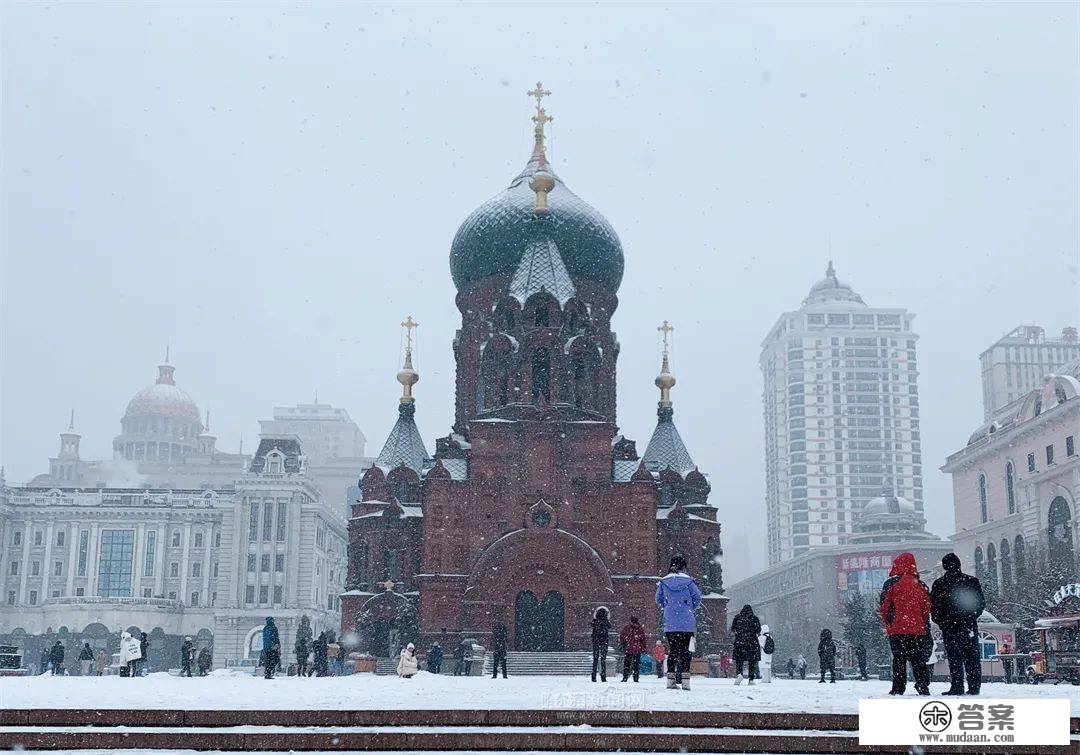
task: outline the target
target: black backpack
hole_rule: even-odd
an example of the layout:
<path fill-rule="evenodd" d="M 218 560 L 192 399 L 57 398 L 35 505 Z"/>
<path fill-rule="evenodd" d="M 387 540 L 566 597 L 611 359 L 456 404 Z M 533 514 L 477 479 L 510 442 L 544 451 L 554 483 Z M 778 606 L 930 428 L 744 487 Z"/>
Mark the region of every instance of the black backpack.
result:
<path fill-rule="evenodd" d="M 773 654 L 775 649 L 775 642 L 771 636 L 767 636 L 765 641 L 763 650 L 765 654 Z"/>

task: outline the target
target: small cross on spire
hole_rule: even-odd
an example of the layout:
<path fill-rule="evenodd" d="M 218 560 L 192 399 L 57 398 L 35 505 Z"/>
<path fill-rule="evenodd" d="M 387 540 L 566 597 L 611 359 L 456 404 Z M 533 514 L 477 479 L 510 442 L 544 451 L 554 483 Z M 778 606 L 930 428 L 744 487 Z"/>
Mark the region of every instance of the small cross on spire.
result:
<path fill-rule="evenodd" d="M 543 89 L 542 83 L 538 81 L 534 90 L 530 90 L 525 94 L 536 99 L 537 103 L 536 105 L 538 113 L 542 111 L 542 97 L 549 96 L 552 94 L 550 90 Z"/>
<path fill-rule="evenodd" d="M 409 314 L 401 324 L 402 327 L 406 329 L 406 350 L 411 352 L 412 348 L 412 332 L 414 328 L 418 327 L 419 323 L 415 322 Z"/>
<path fill-rule="evenodd" d="M 670 351 L 669 334 L 674 330 L 674 326 L 671 326 L 667 320 L 664 320 L 661 326 L 657 327 L 658 332 L 662 332 L 663 350 L 663 355 L 666 359 L 669 355 Z"/>

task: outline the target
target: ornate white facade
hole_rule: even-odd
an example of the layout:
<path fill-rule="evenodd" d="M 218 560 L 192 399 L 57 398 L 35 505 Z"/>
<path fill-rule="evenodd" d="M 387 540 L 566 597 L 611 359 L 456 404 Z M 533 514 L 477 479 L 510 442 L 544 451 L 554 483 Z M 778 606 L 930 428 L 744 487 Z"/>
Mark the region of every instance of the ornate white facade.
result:
<path fill-rule="evenodd" d="M 259 655 L 264 617 L 274 615 L 288 650 L 300 615 L 308 614 L 316 631 L 340 627 L 339 598 L 345 579 L 347 490 L 370 463 L 363 455 L 364 436 L 344 411 L 322 403 L 275 410 L 275 420 L 266 423 L 255 455 L 222 453 L 192 398 L 175 384 L 173 367 L 165 358 L 156 382 L 138 391 L 127 405 L 111 461 L 83 461 L 73 419 L 47 472 L 24 486 L 8 487 L 0 477 L 0 640 L 11 639 L 32 662 L 47 636 L 72 643 L 90 640 L 95 647 L 114 648 L 121 630 L 135 627 L 151 635 L 151 665 L 155 668 L 176 666 L 181 638 L 191 635 L 202 646 L 213 644 L 215 666 Z M 312 464 L 299 433 L 317 448 Z"/>
<path fill-rule="evenodd" d="M 956 531 L 954 548 L 965 564 L 973 564 L 978 577 L 1007 593 L 1016 580 L 1018 569 L 1028 568 L 1033 549 L 1041 550 L 1043 567 L 1062 571 L 1062 575 L 1075 571 L 1074 549 L 1080 535 L 1076 516 L 1080 490 L 1080 361 L 1075 361 L 1044 378 L 1041 385 L 999 411 L 973 433 L 964 448 L 949 456 L 942 470 L 952 475 Z"/>
<path fill-rule="evenodd" d="M 763 402 L 765 426 L 767 523 L 769 564 L 776 564 L 818 547 L 847 544 L 856 515 L 867 501 L 880 495 L 883 488 L 911 501 L 919 513 L 924 508 L 916 352 L 917 335 L 912 330 L 913 315 L 900 308 L 869 308 L 851 287 L 838 280 L 830 262 L 825 278 L 815 284 L 799 310 L 782 314 L 762 344 Z"/>
<path fill-rule="evenodd" d="M 185 490 L 0 487 L 0 635 L 25 645 L 25 638 L 52 631 L 93 638 L 95 624 L 114 634 L 134 626 L 176 649 L 184 635 L 213 641 L 215 666 L 258 655 L 265 616 L 275 616 L 287 648 L 300 615 L 309 614 L 315 627 L 333 629 L 340 625 L 338 598 L 344 583 L 346 534 L 336 507 L 330 507 L 304 473 L 298 456 L 299 443 L 289 438 L 263 440 L 251 472 L 238 475 L 233 485 L 216 489 Z M 177 666 L 177 656 L 167 653 L 162 665 Z"/>

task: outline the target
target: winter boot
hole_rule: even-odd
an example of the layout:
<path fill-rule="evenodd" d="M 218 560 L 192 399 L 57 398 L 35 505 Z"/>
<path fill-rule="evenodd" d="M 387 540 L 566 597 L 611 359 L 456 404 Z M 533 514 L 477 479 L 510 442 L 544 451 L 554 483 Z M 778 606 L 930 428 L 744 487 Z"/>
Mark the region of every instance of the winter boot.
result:
<path fill-rule="evenodd" d="M 738 674 L 735 678 L 735 685 L 738 686 L 742 683 L 743 678 L 744 678 L 742 674 Z"/>
<path fill-rule="evenodd" d="M 752 686 L 756 684 L 756 679 L 754 678 L 750 678 L 747 685 Z"/>
<path fill-rule="evenodd" d="M 675 676 L 673 672 L 667 672 L 667 689 L 676 689 L 677 687 L 675 680 Z"/>
<path fill-rule="evenodd" d="M 690 686 L 690 679 L 689 675 L 684 675 L 681 685 L 681 689 L 685 691 L 689 691 L 691 687 Z"/>

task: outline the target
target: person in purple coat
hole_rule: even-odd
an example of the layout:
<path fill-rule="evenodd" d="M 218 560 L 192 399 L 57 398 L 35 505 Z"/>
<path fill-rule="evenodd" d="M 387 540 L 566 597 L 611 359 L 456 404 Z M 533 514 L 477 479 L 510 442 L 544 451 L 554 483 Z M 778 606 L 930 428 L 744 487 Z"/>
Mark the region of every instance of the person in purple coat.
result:
<path fill-rule="evenodd" d="M 663 612 L 665 638 L 669 649 L 667 675 L 667 689 L 674 689 L 680 686 L 684 690 L 690 690 L 689 673 L 691 656 L 690 645 L 696 630 L 696 610 L 701 602 L 701 593 L 694 579 L 685 572 L 687 565 L 686 559 L 680 555 L 674 555 L 671 560 L 668 573 L 658 583 L 655 596 L 656 602 Z"/>

